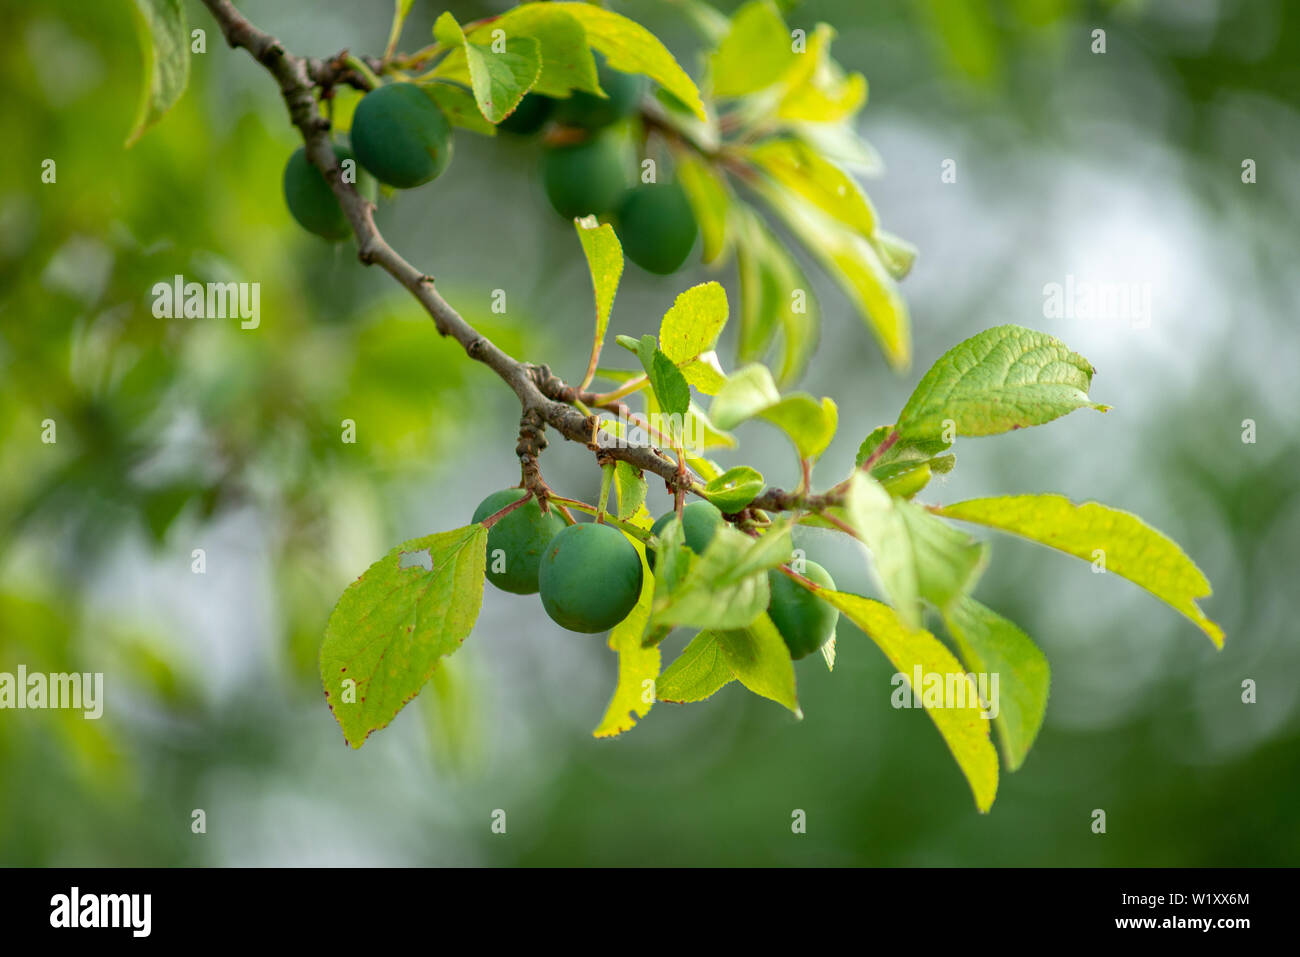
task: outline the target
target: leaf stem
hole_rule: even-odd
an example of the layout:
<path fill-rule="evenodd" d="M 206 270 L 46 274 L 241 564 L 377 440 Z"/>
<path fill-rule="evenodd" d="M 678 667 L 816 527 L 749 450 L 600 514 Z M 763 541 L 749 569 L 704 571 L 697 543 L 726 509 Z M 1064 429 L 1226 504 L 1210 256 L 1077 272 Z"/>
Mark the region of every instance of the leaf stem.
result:
<path fill-rule="evenodd" d="M 521 507 L 534 498 L 533 492 L 530 489 L 525 495 L 482 520 L 479 524 L 489 529 L 495 525 L 502 518 Z"/>
<path fill-rule="evenodd" d="M 653 536 L 647 531 L 641 529 L 631 523 L 605 513 L 605 523 L 618 528 L 627 534 L 643 542 L 648 542 Z M 562 503 L 578 511 L 598 517 L 598 507 L 577 500 L 552 496 L 551 501 L 557 503 Z"/>
<path fill-rule="evenodd" d="M 619 400 L 642 390 L 649 382 L 648 375 L 643 374 L 629 380 L 620 387 L 610 392 L 596 394 L 593 398 L 593 404 L 600 405 Z M 587 388 L 584 383 L 583 389 Z"/>
<path fill-rule="evenodd" d="M 599 524 L 606 519 L 608 501 L 616 467 L 616 463 L 611 460 L 602 466 L 602 479 L 596 519 Z"/>

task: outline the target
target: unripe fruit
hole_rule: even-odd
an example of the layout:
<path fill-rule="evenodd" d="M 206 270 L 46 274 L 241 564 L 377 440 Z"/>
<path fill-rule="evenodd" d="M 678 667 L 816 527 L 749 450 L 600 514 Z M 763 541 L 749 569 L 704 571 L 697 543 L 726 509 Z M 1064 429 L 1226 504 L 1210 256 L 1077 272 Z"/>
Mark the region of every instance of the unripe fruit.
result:
<path fill-rule="evenodd" d="M 685 506 L 682 513 L 683 533 L 685 545 L 698 555 L 702 554 L 718 529 L 725 521 L 720 510 L 708 501 L 697 501 Z M 674 517 L 676 511 L 671 511 L 657 518 L 650 531 L 658 536 Z M 648 564 L 653 572 L 655 565 L 655 552 L 650 549 L 647 553 Z"/>
<path fill-rule="evenodd" d="M 530 93 L 525 95 L 512 113 L 497 125 L 497 129 L 518 135 L 529 135 L 538 131 L 545 123 L 554 109 L 555 101 L 541 94 Z"/>
<path fill-rule="evenodd" d="M 580 143 L 549 148 L 543 154 L 543 184 L 548 199 L 559 214 L 567 218 L 608 213 L 616 204 L 630 184 L 630 164 L 624 141 L 608 135 L 595 135 Z"/>
<path fill-rule="evenodd" d="M 307 160 L 305 148 L 299 147 L 290 157 L 284 170 L 283 189 L 287 207 L 295 220 L 307 230 L 329 240 L 340 240 L 349 237 L 351 228 L 330 186 L 321 172 Z M 340 145 L 333 146 L 338 162 L 354 158 L 351 151 Z"/>
<path fill-rule="evenodd" d="M 586 523 L 566 527 L 553 538 L 542 559 L 539 576 L 540 596 L 546 612 L 556 623 L 569 630 L 582 633 L 596 633 L 609 630 L 627 617 L 639 600 L 643 579 L 642 563 L 636 548 L 618 529 L 606 524 Z"/>
<path fill-rule="evenodd" d="M 626 193 L 617 211 L 619 226 L 617 231 L 625 254 L 640 267 L 654 274 L 667 275 L 679 269 L 691 252 L 698 234 L 698 227 L 689 201 L 683 189 L 676 183 L 643 184 Z"/>
<path fill-rule="evenodd" d="M 822 647 L 834 634 L 839 615 L 838 610 L 777 569 L 769 572 L 770 598 L 768 613 L 787 646 L 793 659 L 800 659 Z M 806 560 L 801 574 L 817 584 L 833 590 L 835 585 L 831 577 L 821 565 Z"/>
<path fill-rule="evenodd" d="M 555 508 L 543 514 L 535 498 L 495 522 L 488 531 L 486 578 L 501 590 L 517 594 L 533 594 L 539 591 L 538 572 L 542 554 L 555 535 L 567 526 Z M 526 495 L 526 490 L 519 488 L 510 488 L 493 493 L 481 502 L 473 514 L 472 522 L 478 523 Z"/>
<path fill-rule="evenodd" d="M 557 101 L 556 116 L 558 122 L 591 130 L 600 129 L 636 112 L 647 89 L 647 79 L 642 75 L 625 73 L 609 67 L 601 54 L 595 53 L 598 83 L 608 98 L 603 98 L 591 93 L 575 91 L 569 98 Z"/>
<path fill-rule="evenodd" d="M 445 116 L 424 90 L 410 83 L 393 83 L 368 92 L 357 105 L 352 122 L 351 139 L 358 161 L 381 182 L 397 188 L 413 188 L 428 182 L 440 175 L 450 162 L 452 151 L 452 130 Z"/>

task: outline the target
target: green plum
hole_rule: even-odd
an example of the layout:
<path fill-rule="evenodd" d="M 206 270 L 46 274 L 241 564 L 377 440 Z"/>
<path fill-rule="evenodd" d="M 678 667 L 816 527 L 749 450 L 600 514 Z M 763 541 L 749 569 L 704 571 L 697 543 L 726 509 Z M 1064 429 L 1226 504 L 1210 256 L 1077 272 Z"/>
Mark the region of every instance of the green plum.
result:
<path fill-rule="evenodd" d="M 790 651 L 792 658 L 798 660 L 822 647 L 834 634 L 839 615 L 838 610 L 780 571 L 775 569 L 769 572 L 770 600 L 768 612 Z M 806 559 L 801 575 L 819 585 L 834 591 L 834 581 L 822 566 Z"/>
<path fill-rule="evenodd" d="M 566 527 L 553 538 L 542 559 L 539 576 L 540 596 L 546 612 L 556 623 L 571 631 L 590 634 L 607 631 L 627 617 L 639 600 L 643 582 L 642 562 L 636 548 L 621 531 L 607 524 L 585 523 Z"/>
<path fill-rule="evenodd" d="M 694 246 L 698 233 L 698 227 L 692 208 L 684 191 L 676 182 L 641 185 L 627 192 L 617 208 L 618 233 L 624 252 L 628 258 L 647 271 L 659 275 L 667 275 L 681 268 Z"/>
<path fill-rule="evenodd" d="M 538 573 L 542 555 L 549 543 L 566 526 L 557 509 L 552 508 L 544 515 L 535 498 L 496 521 L 488 531 L 486 578 L 499 589 L 516 594 L 533 594 L 539 591 Z M 528 494 L 521 488 L 509 488 L 491 494 L 481 502 L 474 512 L 472 522 L 478 523 Z"/>
<path fill-rule="evenodd" d="M 525 95 L 512 113 L 496 125 L 499 130 L 518 135 L 529 135 L 537 132 L 551 116 L 555 105 L 555 100 L 540 94 L 530 93 Z"/>
<path fill-rule="evenodd" d="M 556 119 L 563 124 L 593 130 L 608 126 L 636 112 L 649 84 L 646 77 L 639 74 L 630 74 L 611 68 L 601 53 L 595 53 L 599 86 L 607 95 L 606 99 L 591 93 L 576 90 L 569 98 L 556 101 Z"/>
<path fill-rule="evenodd" d="M 630 155 L 623 139 L 607 134 L 596 134 L 579 143 L 552 147 L 544 151 L 542 162 L 543 185 L 548 199 L 559 214 L 567 218 L 590 215 L 602 215 L 612 210 L 629 186 L 631 165 Z"/>
<path fill-rule="evenodd" d="M 294 219 L 307 230 L 328 240 L 343 240 L 351 234 L 351 228 L 330 186 L 321 172 L 310 163 L 303 147 L 299 147 L 289 158 L 283 174 L 283 190 L 287 206 Z M 350 159 L 356 161 L 351 150 L 336 144 L 333 148 L 339 163 Z M 359 176 L 358 187 L 362 185 Z"/>
<path fill-rule="evenodd" d="M 452 128 L 439 107 L 422 88 L 410 83 L 392 83 L 368 92 L 357 105 L 352 121 L 351 138 L 358 161 L 379 181 L 397 188 L 413 188 L 433 180 L 445 170 L 452 156 Z"/>
<path fill-rule="evenodd" d="M 698 501 L 687 505 L 683 509 L 682 518 L 684 542 L 697 555 L 702 554 L 718 529 L 725 521 L 720 510 L 710 502 Z M 653 534 L 658 535 L 674 517 L 675 512 L 671 511 L 657 518 L 651 529 Z M 647 556 L 649 567 L 653 570 L 655 566 L 655 552 L 649 549 Z"/>

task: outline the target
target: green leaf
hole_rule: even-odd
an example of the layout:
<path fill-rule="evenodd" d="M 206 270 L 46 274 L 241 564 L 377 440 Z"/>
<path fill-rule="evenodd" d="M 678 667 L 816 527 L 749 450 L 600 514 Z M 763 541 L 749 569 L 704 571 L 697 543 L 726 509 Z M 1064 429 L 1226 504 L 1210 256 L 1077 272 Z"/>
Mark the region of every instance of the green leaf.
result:
<path fill-rule="evenodd" d="M 646 648 L 642 646 L 642 636 L 649 619 L 655 581 L 644 563 L 644 550 L 638 546 L 638 552 L 642 554 L 644 576 L 641 595 L 637 604 L 625 619 L 612 630 L 607 645 L 619 655 L 618 680 L 614 694 L 599 725 L 592 734 L 598 738 L 615 736 L 629 730 L 651 709 L 655 696 L 655 681 L 661 668 L 661 654 L 658 646 Z"/>
<path fill-rule="evenodd" d="M 145 82 L 133 127 L 125 142 L 126 147 L 132 146 L 181 98 L 188 83 L 190 65 L 188 48 L 190 37 L 181 0 L 134 0 L 139 16 L 137 22 L 144 58 Z"/>
<path fill-rule="evenodd" d="M 830 45 L 836 33 L 828 24 L 820 23 L 809 38 L 805 52 L 797 58 L 783 80 L 786 92 L 776 111 L 777 117 L 789 121 L 805 121 L 821 124 L 839 123 L 848 120 L 856 114 L 866 102 L 867 86 L 865 78 L 859 73 L 846 74 L 830 57 Z"/>
<path fill-rule="evenodd" d="M 876 572 L 903 620 L 915 628 L 922 624 L 920 600 L 924 599 L 944 610 L 956 599 L 972 589 L 987 560 L 987 546 L 938 519 L 923 508 L 905 500 L 893 497 L 875 481 L 859 470 L 851 476 L 844 512 L 849 524 L 871 551 Z"/>
<path fill-rule="evenodd" d="M 540 73 L 541 63 L 537 41 L 529 36 L 507 39 L 504 52 L 496 53 L 490 47 L 467 43 L 466 50 L 472 88 L 482 113 L 490 122 L 499 123 L 511 114 L 534 84 Z"/>
<path fill-rule="evenodd" d="M 628 73 L 645 74 L 675 96 L 703 121 L 708 119 L 695 84 L 664 45 L 651 33 L 639 24 L 615 12 L 582 2 L 553 2 L 545 5 L 571 14 L 584 26 L 590 45 L 604 55 L 610 67 Z"/>
<path fill-rule="evenodd" d="M 1106 570 L 1131 580 L 1194 622 L 1221 649 L 1225 637 L 1221 627 L 1204 616 L 1195 600 L 1211 595 L 1212 589 L 1204 574 L 1177 544 L 1133 514 L 1092 502 L 1077 505 L 1062 496 L 1046 494 L 979 498 L 936 509 L 940 515 L 980 524 L 1041 543 L 1090 562 L 1103 555 Z"/>
<path fill-rule="evenodd" d="M 680 365 L 714 349 L 718 338 L 727 320 L 729 311 L 725 289 L 717 282 L 708 282 L 690 288 L 680 294 L 662 319 L 659 332 L 660 347 L 675 364 Z"/>
<path fill-rule="evenodd" d="M 804 393 L 792 393 L 765 411 L 763 417 L 784 430 L 794 443 L 801 457 L 812 460 L 817 459 L 826 449 L 835 435 L 838 421 L 837 405 L 828 397 L 823 397 L 820 401 Z"/>
<path fill-rule="evenodd" d="M 815 459 L 824 451 L 833 437 L 837 426 L 837 408 L 831 399 L 825 398 L 819 401 L 804 393 L 795 393 L 782 398 L 773 381 L 770 371 L 762 364 L 752 364 L 733 373 L 715 396 L 710 409 L 710 417 L 718 428 L 728 430 L 748 419 L 761 416 L 784 430 L 794 443 L 802 458 Z"/>
<path fill-rule="evenodd" d="M 452 125 L 484 135 L 492 136 L 496 134 L 496 126 L 484 118 L 473 93 L 463 87 L 444 82 L 432 82 L 424 84 L 420 87 L 434 100 Z"/>
<path fill-rule="evenodd" d="M 909 628 L 889 606 L 860 596 L 820 588 L 817 594 L 838 609 L 874 641 L 910 686 L 918 666 L 924 675 L 966 675 L 963 667 L 947 648 L 927 631 Z M 977 807 L 982 812 L 987 812 L 994 801 L 998 782 L 998 757 L 990 739 L 990 721 L 983 717 L 976 687 L 966 676 L 965 706 L 927 709 L 971 787 Z"/>
<path fill-rule="evenodd" d="M 462 45 L 467 41 L 462 28 L 451 11 L 445 11 L 438 16 L 433 27 L 433 33 L 436 40 L 442 45 L 453 48 Z"/>
<path fill-rule="evenodd" d="M 682 363 L 678 366 L 688 383 L 705 395 L 714 395 L 725 385 L 727 377 L 721 368 L 716 352 L 711 350 Z"/>
<path fill-rule="evenodd" d="M 875 460 L 870 470 L 871 476 L 881 483 L 890 494 L 897 497 L 910 498 L 923 488 L 934 474 L 944 474 L 952 470 L 956 458 L 947 450 L 952 447 L 940 439 L 910 439 L 899 437 Z M 859 468 L 866 463 L 883 443 L 895 432 L 894 426 L 881 426 L 874 430 L 860 446 L 855 463 Z"/>
<path fill-rule="evenodd" d="M 667 582 L 664 591 L 656 593 L 651 628 L 674 626 L 720 629 L 735 629 L 749 626 L 766 608 L 770 597 L 766 570 L 789 560 L 792 549 L 789 526 L 774 528 L 757 541 L 727 525 L 718 527 L 703 555 L 690 564 L 688 573 L 674 584 Z M 681 522 L 674 520 L 668 528 L 679 526 Z"/>
<path fill-rule="evenodd" d="M 876 230 L 876 214 L 867 197 L 852 177 L 799 141 L 782 138 L 759 143 L 748 151 L 748 158 L 781 186 L 814 205 L 822 212 L 837 220 L 867 239 L 871 239 Z"/>
<path fill-rule="evenodd" d="M 577 19 L 550 3 L 528 3 L 512 9 L 471 30 L 468 36 L 474 43 L 489 44 L 498 37 L 529 37 L 538 41 L 541 71 L 532 87 L 533 92 L 553 97 L 567 97 L 573 89 L 596 94 L 599 88 L 595 62 L 589 47 L 586 32 Z M 469 73 L 463 48 L 453 48 L 433 72 L 437 75 L 469 82 Z"/>
<path fill-rule="evenodd" d="M 681 653 L 660 675 L 656 684 L 656 695 L 660 701 L 675 703 L 689 703 L 704 700 L 735 678 L 719 646 L 716 632 L 702 631 L 696 635 Z"/>
<path fill-rule="evenodd" d="M 648 485 L 640 469 L 620 459 L 615 466 L 615 489 L 618 497 L 617 518 L 624 519 L 631 517 L 644 503 L 647 497 Z"/>
<path fill-rule="evenodd" d="M 1049 422 L 1081 407 L 1107 411 L 1108 407 L 1091 402 L 1087 395 L 1094 369 L 1086 360 L 1049 335 L 1012 324 L 986 330 L 948 350 L 925 374 L 899 416 L 897 427 L 902 435 L 928 438 L 942 433 L 944 420 L 953 420 L 958 435 L 985 436 Z"/>
<path fill-rule="evenodd" d="M 724 252 L 727 235 L 726 223 L 731 201 L 731 194 L 724 177 L 709 164 L 692 152 L 682 150 L 674 154 L 678 182 L 685 192 L 699 227 L 702 240 L 702 259 L 705 264 L 714 262 Z"/>
<path fill-rule="evenodd" d="M 707 483 L 703 492 L 704 497 L 723 512 L 729 514 L 738 512 L 750 503 L 763 490 L 764 480 L 762 474 L 747 465 L 730 469 Z"/>
<path fill-rule="evenodd" d="M 484 579 L 487 529 L 479 524 L 413 539 L 398 546 L 374 564 L 346 589 L 329 618 L 320 654 L 320 674 L 327 698 L 349 744 L 358 749 L 370 733 L 386 725 L 429 679 L 441 658 L 455 652 L 472 629 L 480 608 Z M 402 568 L 404 556 L 427 552 L 431 568 L 414 564 Z M 355 701 L 350 701 L 346 680 L 354 681 Z"/>
<path fill-rule="evenodd" d="M 782 705 L 801 718 L 802 713 L 797 700 L 795 673 L 788 648 L 768 615 L 762 612 L 749 627 L 741 629 L 700 631 L 677 658 L 665 669 L 657 684 L 657 695 L 660 701 L 683 703 L 705 700 L 732 680 L 737 679 L 752 692 Z"/>
<path fill-rule="evenodd" d="M 868 237 L 890 274 L 896 279 L 903 279 L 910 271 L 918 252 L 916 247 L 910 243 L 883 230 L 877 229 L 873 236 Z"/>
<path fill-rule="evenodd" d="M 710 418 L 720 428 L 728 430 L 757 415 L 779 402 L 781 397 L 768 369 L 760 364 L 751 364 L 732 373 L 724 387 L 715 395 L 710 408 Z"/>
<path fill-rule="evenodd" d="M 503 51 L 497 53 L 492 46 L 471 42 L 450 12 L 443 12 L 435 22 L 434 34 L 440 43 L 453 47 L 459 42 L 464 52 L 470 84 L 482 115 L 493 124 L 499 123 L 513 112 L 523 97 L 534 84 L 542 71 L 538 40 L 525 36 L 512 36 L 505 39 Z"/>
<path fill-rule="evenodd" d="M 608 224 L 601 225 L 594 217 L 575 220 L 575 225 L 589 268 L 593 284 L 596 312 L 593 357 L 599 355 L 609 323 L 613 304 L 624 267 L 624 259 L 620 242 L 612 225 Z"/>
<path fill-rule="evenodd" d="M 638 343 L 637 354 L 646 372 L 655 396 L 663 410 L 671 415 L 686 416 L 690 405 L 690 388 L 683 374 L 658 346 L 654 335 L 644 335 Z"/>
<path fill-rule="evenodd" d="M 790 31 L 771 0 L 751 0 L 733 14 L 729 31 L 710 58 L 710 72 L 713 95 L 720 98 L 744 96 L 772 85 L 783 77 L 799 55 L 794 53 Z"/>
<path fill-rule="evenodd" d="M 754 186 L 800 240 L 806 249 L 815 256 L 846 294 L 875 336 L 887 360 L 896 368 L 905 368 L 910 364 L 911 350 L 910 321 L 906 305 L 892 277 L 871 243 L 809 203 L 757 180 Z"/>
<path fill-rule="evenodd" d="M 724 661 L 736 679 L 752 692 L 781 704 L 801 719 L 802 713 L 797 698 L 795 672 L 789 650 L 771 618 L 763 612 L 751 625 L 744 629 L 723 631 L 718 634 L 718 644 Z"/>
<path fill-rule="evenodd" d="M 819 328 L 819 317 L 811 286 L 800 267 L 758 216 L 748 210 L 737 207 L 733 218 L 741 294 L 741 322 L 738 353 L 742 362 L 762 359 L 779 329 L 782 340 L 780 368 L 777 377 L 778 383 L 788 384 L 796 380 L 803 371 L 815 347 Z"/>
<path fill-rule="evenodd" d="M 687 434 L 694 436 L 697 441 L 696 447 L 701 450 L 720 447 L 735 448 L 738 444 L 734 436 L 730 433 L 717 429 L 705 411 L 692 401 L 687 419 Z"/>
<path fill-rule="evenodd" d="M 996 698 L 997 713 L 994 717 L 1008 769 L 1014 771 L 1022 765 L 1042 724 L 1045 715 L 1050 683 L 1050 667 L 1042 652 L 1018 626 L 967 596 L 955 602 L 944 615 L 944 620 L 957 646 L 960 657 L 970 672 L 997 677 Z"/>

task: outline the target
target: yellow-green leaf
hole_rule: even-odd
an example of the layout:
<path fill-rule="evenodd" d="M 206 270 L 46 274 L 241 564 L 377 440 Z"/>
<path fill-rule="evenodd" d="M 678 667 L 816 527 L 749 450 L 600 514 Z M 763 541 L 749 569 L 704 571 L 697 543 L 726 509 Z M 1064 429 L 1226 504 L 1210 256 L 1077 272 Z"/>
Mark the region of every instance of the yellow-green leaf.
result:
<path fill-rule="evenodd" d="M 941 434 L 945 419 L 953 422 L 958 436 L 988 436 L 1051 421 L 1077 409 L 1090 408 L 1105 412 L 1109 407 L 1092 402 L 1087 394 L 1095 370 L 1088 361 L 1048 334 L 1014 325 L 1003 325 L 983 331 L 951 348 L 924 375 L 901 412 L 896 427 L 904 437 L 928 438 Z"/>
<path fill-rule="evenodd" d="M 720 98 L 743 96 L 765 88 L 783 78 L 798 56 L 793 50 L 791 34 L 780 13 L 771 0 L 750 0 L 733 14 L 729 30 L 710 59 L 710 74 L 713 95 Z"/>
<path fill-rule="evenodd" d="M 976 687 L 952 653 L 928 631 L 908 628 L 888 605 L 860 596 L 821 588 L 817 594 L 839 610 L 874 641 L 911 687 L 918 666 L 923 676 L 934 674 L 945 676 L 963 676 L 956 681 L 965 681 L 964 702 L 945 702 L 954 706 L 926 709 L 969 783 L 978 809 L 987 812 L 995 799 L 998 782 L 998 758 L 990 738 L 990 720 L 984 717 Z"/>
<path fill-rule="evenodd" d="M 785 94 L 776 111 L 778 117 L 790 121 L 803 121 L 823 124 L 838 123 L 850 119 L 866 103 L 867 87 L 865 78 L 859 73 L 846 74 L 830 56 L 830 45 L 836 33 L 828 24 L 820 23 L 809 38 L 806 51 L 797 58 L 784 79 Z"/>
<path fill-rule="evenodd" d="M 615 488 L 617 496 L 617 518 L 627 519 L 634 515 L 643 505 L 647 497 L 648 485 L 641 470 L 627 462 L 619 460 L 615 465 Z"/>
<path fill-rule="evenodd" d="M 589 47 L 585 29 L 573 16 L 559 9 L 559 5 L 551 3 L 527 3 L 506 12 L 471 30 L 467 37 L 475 43 L 490 44 L 496 36 L 515 37 L 531 37 L 538 42 L 541 61 L 541 70 L 531 91 L 552 97 L 567 97 L 573 89 L 595 94 L 599 89 L 595 62 Z M 469 84 L 469 73 L 463 48 L 454 47 L 433 71 L 435 75 Z"/>
<path fill-rule="evenodd" d="M 728 318 L 729 309 L 725 290 L 719 282 L 708 282 L 690 288 L 678 295 L 673 305 L 663 317 L 659 332 L 660 349 L 676 364 L 680 365 L 714 349 L 719 335 Z"/>
<path fill-rule="evenodd" d="M 604 55 L 609 66 L 623 72 L 645 74 L 675 96 L 702 120 L 708 119 L 697 87 L 666 47 L 651 33 L 642 26 L 622 15 L 591 4 L 576 2 L 557 2 L 544 5 L 570 14 L 584 26 L 590 45 Z"/>
<path fill-rule="evenodd" d="M 783 385 L 791 383 L 802 373 L 815 347 L 819 326 L 818 308 L 810 284 L 798 264 L 757 215 L 746 207 L 733 207 L 734 238 L 741 291 L 741 314 L 738 353 L 741 360 L 747 362 L 763 358 L 779 327 L 781 334 L 781 358 L 777 381 Z"/>
<path fill-rule="evenodd" d="M 1195 600 L 1211 595 L 1212 589 L 1204 574 L 1177 544 L 1133 514 L 1093 502 L 1076 505 L 1058 494 L 1006 496 L 975 499 L 936 509 L 941 515 L 990 527 L 1044 544 L 1089 562 L 1104 560 L 1105 570 L 1131 580 L 1194 622 L 1220 648 L 1225 637 L 1222 628 L 1203 614 Z"/>
<path fill-rule="evenodd" d="M 910 364 L 911 352 L 910 321 L 906 304 L 893 278 L 871 243 L 809 203 L 767 184 L 762 184 L 757 187 L 766 200 L 842 288 L 875 336 L 887 360 L 896 368 L 905 368 Z"/>
<path fill-rule="evenodd" d="M 962 660 L 971 672 L 988 676 L 991 697 L 996 698 L 996 713 L 993 719 L 998 729 L 1004 756 L 1009 770 L 1014 771 L 1022 765 L 1042 724 L 1045 715 L 1050 684 L 1050 670 L 1046 657 L 1027 634 L 1012 622 L 970 598 L 962 597 L 944 613 L 944 619 Z M 990 684 L 996 674 L 998 685 Z"/>
<path fill-rule="evenodd" d="M 133 128 L 124 143 L 129 148 L 168 111 L 183 94 L 187 86 L 190 66 L 188 49 L 190 40 L 186 19 L 181 0 L 135 0 L 135 7 L 138 12 L 137 24 L 144 56 L 145 80 Z"/>
<path fill-rule="evenodd" d="M 651 709 L 656 693 L 655 682 L 661 667 L 661 654 L 658 646 L 642 647 L 641 638 L 649 618 L 655 582 L 644 562 L 644 551 L 638 547 L 643 563 L 643 588 L 637 604 L 625 619 L 610 632 L 607 645 L 618 654 L 619 664 L 616 689 L 601 722 L 592 735 L 599 738 L 615 736 L 632 728 Z"/>
<path fill-rule="evenodd" d="M 865 238 L 871 239 L 876 230 L 876 214 L 864 192 L 851 176 L 798 140 L 781 138 L 764 141 L 748 151 L 749 159 L 782 186 L 811 203 L 824 213 L 841 222 Z"/>
<path fill-rule="evenodd" d="M 731 201 L 731 194 L 724 178 L 709 164 L 690 151 L 682 150 L 674 154 L 678 181 L 685 192 L 699 227 L 703 246 L 702 259 L 705 264 L 715 261 L 724 252 L 727 236 L 726 223 Z"/>
<path fill-rule="evenodd" d="M 702 493 L 705 498 L 725 513 L 729 514 L 738 512 L 751 502 L 764 488 L 764 480 L 761 473 L 749 466 L 737 466 L 711 480 L 706 484 Z"/>
<path fill-rule="evenodd" d="M 783 398 L 776 387 L 769 370 L 761 364 L 751 364 L 731 375 L 724 386 L 716 392 L 709 414 L 717 428 L 728 430 L 750 418 L 761 416 L 784 430 L 803 458 L 814 459 L 820 456 L 834 436 L 837 425 L 837 406 L 828 398 L 818 400 L 805 393 L 793 393 Z"/>
<path fill-rule="evenodd" d="M 358 749 L 371 732 L 387 725 L 403 706 L 416 695 L 431 676 L 440 658 L 455 652 L 473 627 L 482 601 L 487 531 L 480 523 L 455 530 L 405 541 L 371 566 L 346 589 L 330 616 L 320 654 L 320 675 L 328 702 L 349 744 Z M 427 567 L 416 559 L 427 558 Z"/>
<path fill-rule="evenodd" d="M 575 220 L 575 225 L 591 274 L 595 298 L 595 331 L 592 355 L 593 365 L 601 350 L 610 319 L 613 304 L 624 267 L 624 258 L 620 242 L 612 225 L 599 223 L 593 216 Z"/>
<path fill-rule="evenodd" d="M 922 599 L 943 610 L 972 589 L 987 561 L 987 546 L 941 520 L 918 505 L 892 496 L 877 482 L 859 469 L 851 476 L 844 512 L 849 524 L 870 549 L 876 573 L 902 619 L 910 626 L 919 627 L 922 622 Z"/>
<path fill-rule="evenodd" d="M 740 630 L 718 632 L 718 644 L 724 661 L 736 679 L 752 692 L 781 704 L 801 719 L 802 713 L 797 698 L 795 671 L 789 650 L 768 614 L 763 613 L 747 627 Z"/>
<path fill-rule="evenodd" d="M 656 684 L 656 694 L 660 701 L 675 703 L 688 703 L 705 700 L 735 678 L 718 644 L 716 631 L 700 631 L 681 653 L 660 675 Z"/>

